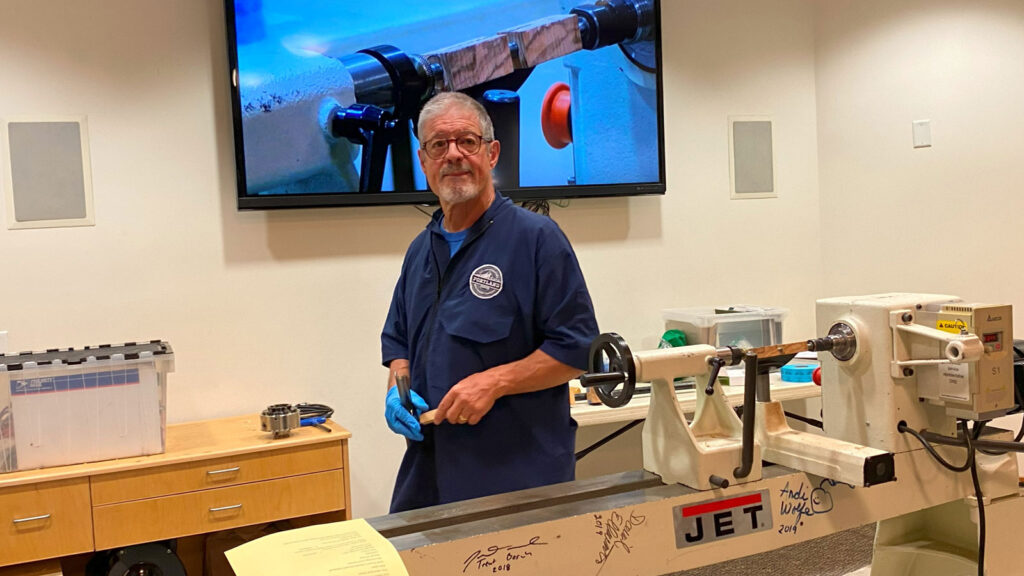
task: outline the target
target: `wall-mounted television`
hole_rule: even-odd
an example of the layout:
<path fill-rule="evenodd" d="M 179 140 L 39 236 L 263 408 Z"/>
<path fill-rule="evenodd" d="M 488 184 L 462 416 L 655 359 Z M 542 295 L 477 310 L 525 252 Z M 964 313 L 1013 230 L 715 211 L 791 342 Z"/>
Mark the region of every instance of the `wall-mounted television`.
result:
<path fill-rule="evenodd" d="M 591 3 L 562 0 L 302 0 L 225 0 L 239 209 L 259 209 L 394 204 L 435 203 L 419 165 L 415 124 L 422 104 L 439 91 L 461 90 L 482 102 L 493 119 L 502 154 L 494 173 L 497 188 L 515 201 L 665 193 L 665 166 L 659 0 L 601 0 Z"/>

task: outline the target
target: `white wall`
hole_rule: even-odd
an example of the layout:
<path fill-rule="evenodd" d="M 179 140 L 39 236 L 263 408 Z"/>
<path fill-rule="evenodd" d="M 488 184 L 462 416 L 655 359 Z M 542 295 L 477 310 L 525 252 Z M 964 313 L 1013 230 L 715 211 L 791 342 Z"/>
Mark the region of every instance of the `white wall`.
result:
<path fill-rule="evenodd" d="M 1024 161 L 1024 4 L 1018 0 L 834 0 L 816 3 L 818 118 L 823 294 L 848 295 L 894 291 L 954 294 L 969 300 L 1013 304 L 1016 326 L 1024 326 L 1024 271 L 1015 258 L 1024 236 L 1019 217 L 1024 213 Z M 912 120 L 931 119 L 933 147 L 912 148 Z M 997 420 L 1000 427 L 1019 429 L 1019 415 Z"/>
<path fill-rule="evenodd" d="M 1019 223 L 1024 205 L 1021 184 L 1024 178 L 1024 4 L 1019 0 L 834 0 L 816 3 L 818 124 L 824 293 L 835 295 L 865 294 L 886 291 L 950 293 L 972 300 L 1015 304 L 1018 326 L 1024 318 L 1024 269 L 1016 259 L 1024 233 Z M 913 149 L 911 122 L 931 119 L 933 147 Z"/>
<path fill-rule="evenodd" d="M 0 116 L 88 114 L 96 214 L 96 227 L 1 232 L 0 330 L 9 330 L 11 349 L 22 350 L 157 338 L 168 340 L 176 351 L 176 372 L 170 376 L 168 414 L 171 422 L 256 412 L 274 402 L 322 401 L 336 407 L 335 419 L 351 430 L 353 512 L 360 517 L 384 513 L 404 442 L 385 429 L 381 404 L 385 370 L 379 366 L 379 333 L 406 245 L 427 221 L 413 207 L 399 207 L 239 213 L 234 206 L 234 170 L 221 2 L 191 0 L 144 0 L 61 1 L 5 0 L 0 4 Z M 813 299 L 820 295 L 813 1 L 664 1 L 668 185 L 665 197 L 576 201 L 552 213 L 574 243 L 592 291 L 602 329 L 618 331 L 639 348 L 652 347 L 661 330 L 661 308 L 742 302 L 791 308 L 786 331 L 794 339 L 808 336 L 813 327 Z M 726 116 L 765 113 L 775 117 L 778 199 L 729 201 Z"/>
<path fill-rule="evenodd" d="M 554 214 L 574 242 L 593 292 L 602 330 L 617 330 L 629 338 L 644 338 L 643 347 L 655 346 L 663 308 L 738 303 L 779 306 L 791 309 L 784 336 L 801 338 L 813 329 L 813 299 L 818 295 L 817 156 L 815 123 L 813 1 L 682 1 L 670 0 L 662 3 L 668 192 L 664 198 L 583 202 Z M 769 115 L 774 119 L 777 199 L 730 200 L 727 117 L 738 115 Z"/>

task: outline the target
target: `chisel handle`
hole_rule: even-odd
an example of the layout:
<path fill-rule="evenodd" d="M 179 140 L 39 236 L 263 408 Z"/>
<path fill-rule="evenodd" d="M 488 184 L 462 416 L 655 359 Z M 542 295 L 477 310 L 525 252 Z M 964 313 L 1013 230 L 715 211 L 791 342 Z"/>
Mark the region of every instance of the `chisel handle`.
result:
<path fill-rule="evenodd" d="M 410 399 L 410 380 L 408 375 L 404 374 L 396 375 L 396 383 L 400 400 L 403 407 L 411 413 L 415 413 L 413 404 Z"/>

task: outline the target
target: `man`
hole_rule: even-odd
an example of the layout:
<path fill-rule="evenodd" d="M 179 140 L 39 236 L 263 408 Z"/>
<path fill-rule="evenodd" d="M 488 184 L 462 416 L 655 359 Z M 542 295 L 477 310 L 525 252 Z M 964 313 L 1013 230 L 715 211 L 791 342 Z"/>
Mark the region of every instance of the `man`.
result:
<path fill-rule="evenodd" d="M 551 219 L 522 209 L 495 191 L 491 173 L 501 150 L 486 112 L 476 101 L 460 93 L 442 93 L 423 106 L 418 125 L 420 164 L 441 208 L 408 248 L 382 335 L 383 364 L 390 368 L 385 418 L 392 430 L 409 438 L 392 497 L 391 512 L 395 512 L 570 480 L 574 477 L 575 422 L 570 418 L 567 381 L 587 368 L 589 344 L 598 334 L 591 301 L 575 256 L 564 234 Z M 396 377 L 409 375 L 416 415 L 434 406 L 437 411 L 432 423 L 421 427 L 416 418 L 401 406 L 396 388 Z"/>

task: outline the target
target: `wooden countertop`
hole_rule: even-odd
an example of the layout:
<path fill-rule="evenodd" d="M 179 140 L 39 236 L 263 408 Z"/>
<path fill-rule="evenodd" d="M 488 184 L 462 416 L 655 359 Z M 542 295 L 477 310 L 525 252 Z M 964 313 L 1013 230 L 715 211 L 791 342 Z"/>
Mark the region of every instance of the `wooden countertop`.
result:
<path fill-rule="evenodd" d="M 165 452 L 159 454 L 101 461 L 81 464 L 11 472 L 0 474 L 0 488 L 53 480 L 74 478 L 123 471 L 280 449 L 288 447 L 326 442 L 336 442 L 350 438 L 351 432 L 329 419 L 325 424 L 331 432 L 309 425 L 293 430 L 288 437 L 276 439 L 269 433 L 261 432 L 258 413 L 219 419 L 172 424 L 167 426 Z"/>

